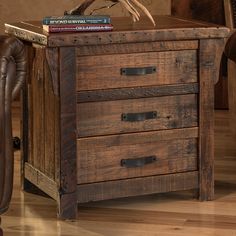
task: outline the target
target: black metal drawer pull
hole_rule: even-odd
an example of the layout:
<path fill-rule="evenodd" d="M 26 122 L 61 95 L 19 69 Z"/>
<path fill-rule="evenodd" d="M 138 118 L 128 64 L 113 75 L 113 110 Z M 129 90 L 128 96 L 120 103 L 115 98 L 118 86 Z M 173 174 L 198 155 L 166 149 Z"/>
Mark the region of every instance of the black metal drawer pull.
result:
<path fill-rule="evenodd" d="M 149 157 L 144 157 L 133 159 L 122 159 L 121 162 L 121 166 L 124 167 L 129 168 L 138 167 L 142 167 L 148 164 L 151 164 L 157 161 L 157 160 L 156 156 L 147 156 Z"/>
<path fill-rule="evenodd" d="M 143 75 L 152 74 L 156 73 L 157 70 L 155 66 L 150 66 L 152 67 L 148 67 L 132 68 L 121 68 L 121 75 L 132 76 L 139 75 Z"/>
<path fill-rule="evenodd" d="M 121 116 L 121 120 L 123 121 L 130 122 L 145 121 L 143 120 L 156 119 L 157 117 L 157 112 L 155 111 L 150 111 L 152 112 L 136 113 L 123 113 Z"/>

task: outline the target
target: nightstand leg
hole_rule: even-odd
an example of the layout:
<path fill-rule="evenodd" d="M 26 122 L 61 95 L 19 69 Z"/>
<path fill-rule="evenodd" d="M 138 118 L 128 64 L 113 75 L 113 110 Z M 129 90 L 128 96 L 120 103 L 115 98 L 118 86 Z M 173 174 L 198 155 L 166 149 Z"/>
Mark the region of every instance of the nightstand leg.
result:
<path fill-rule="evenodd" d="M 65 220 L 70 219 L 72 220 L 77 218 L 77 195 L 76 193 L 72 193 L 70 194 L 64 194 L 59 197 L 58 208 L 58 214 L 57 214 L 59 219 Z"/>
<path fill-rule="evenodd" d="M 219 72 L 220 64 L 224 43 L 223 39 L 204 39 L 200 41 L 200 53 L 199 57 L 200 65 L 200 77 L 199 112 L 199 126 L 200 130 L 199 137 L 199 187 L 200 195 L 199 197 L 202 201 L 214 199 L 214 86 L 219 78 Z"/>
<path fill-rule="evenodd" d="M 59 119 L 60 139 L 60 157 L 59 164 L 60 172 L 59 183 L 60 187 L 59 194 L 58 217 L 62 219 L 76 219 L 77 209 L 77 143 L 76 110 L 76 79 L 75 48 L 71 47 L 60 48 L 59 58 L 60 68 L 59 78 L 60 98 L 60 115 Z"/>

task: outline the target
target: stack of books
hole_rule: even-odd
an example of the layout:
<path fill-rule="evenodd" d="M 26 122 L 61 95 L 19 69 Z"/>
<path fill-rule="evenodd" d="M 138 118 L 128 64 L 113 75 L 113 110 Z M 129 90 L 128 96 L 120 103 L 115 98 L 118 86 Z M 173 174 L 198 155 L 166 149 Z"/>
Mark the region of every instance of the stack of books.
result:
<path fill-rule="evenodd" d="M 104 15 L 66 15 L 62 16 L 52 16 L 44 17 L 42 22 L 44 31 L 54 33 L 59 32 L 78 32 L 99 31 L 110 31 L 114 28 L 112 27 L 110 16 Z"/>

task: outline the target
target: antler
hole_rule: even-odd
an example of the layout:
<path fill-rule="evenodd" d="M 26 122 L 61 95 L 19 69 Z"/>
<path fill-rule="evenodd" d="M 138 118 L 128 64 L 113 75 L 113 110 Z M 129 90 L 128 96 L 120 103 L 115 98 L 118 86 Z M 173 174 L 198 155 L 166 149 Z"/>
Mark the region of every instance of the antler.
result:
<path fill-rule="evenodd" d="M 147 15 L 149 19 L 150 19 L 154 26 L 156 25 L 154 20 L 147 8 L 137 0 L 109 0 L 115 4 L 111 5 L 113 6 L 118 3 L 119 3 L 129 12 L 132 17 L 134 22 L 138 21 L 140 17 L 140 15 L 136 8 L 137 7 L 146 15 Z M 84 2 L 76 7 L 70 11 L 69 12 L 65 12 L 65 14 L 76 15 L 84 15 L 85 10 L 94 2 L 96 1 L 94 0 L 84 0 Z M 102 8 L 104 8 L 103 6 Z M 110 8 L 109 6 L 108 8 Z"/>

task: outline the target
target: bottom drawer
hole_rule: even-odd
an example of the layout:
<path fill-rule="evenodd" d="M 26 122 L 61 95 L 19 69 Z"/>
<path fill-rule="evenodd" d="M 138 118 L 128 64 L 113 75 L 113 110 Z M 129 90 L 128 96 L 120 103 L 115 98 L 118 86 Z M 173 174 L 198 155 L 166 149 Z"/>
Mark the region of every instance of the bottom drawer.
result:
<path fill-rule="evenodd" d="M 148 176 L 182 172 L 198 170 L 198 128 L 190 128 L 188 129 L 181 129 L 152 132 L 138 133 L 134 134 L 118 135 L 78 139 L 77 144 L 78 149 L 77 152 L 77 184 L 98 182 L 112 180 L 131 178 Z"/>

